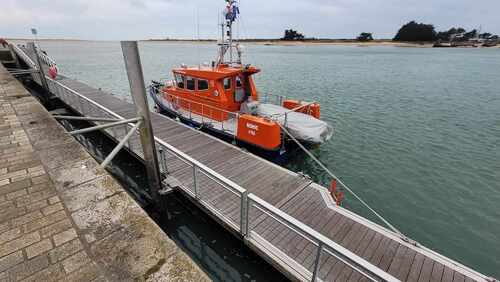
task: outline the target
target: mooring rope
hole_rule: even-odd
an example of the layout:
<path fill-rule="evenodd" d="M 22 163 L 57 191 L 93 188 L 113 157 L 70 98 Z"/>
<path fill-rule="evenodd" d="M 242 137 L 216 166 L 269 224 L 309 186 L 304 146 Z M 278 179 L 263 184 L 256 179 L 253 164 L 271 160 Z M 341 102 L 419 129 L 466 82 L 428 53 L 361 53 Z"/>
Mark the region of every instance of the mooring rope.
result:
<path fill-rule="evenodd" d="M 406 239 L 406 236 L 400 231 L 391 224 L 383 217 L 372 208 L 359 196 L 351 189 L 346 185 L 337 177 L 318 159 L 306 148 L 291 134 L 289 132 L 281 123 L 277 122 L 281 128 L 302 150 L 326 172 L 334 179 L 340 184 L 358 200 L 369 210 L 378 218 L 383 222 L 393 231 Z M 338 199 L 333 195 L 335 201 Z"/>

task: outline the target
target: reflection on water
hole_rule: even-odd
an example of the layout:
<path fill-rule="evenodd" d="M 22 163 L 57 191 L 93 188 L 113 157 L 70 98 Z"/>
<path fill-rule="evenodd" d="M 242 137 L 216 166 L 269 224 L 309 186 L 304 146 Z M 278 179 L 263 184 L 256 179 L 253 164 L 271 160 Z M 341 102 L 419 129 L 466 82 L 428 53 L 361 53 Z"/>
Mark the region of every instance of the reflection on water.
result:
<path fill-rule="evenodd" d="M 288 281 L 285 277 L 253 252 L 241 241 L 227 231 L 192 203 L 179 192 L 175 192 L 165 196 L 163 200 L 167 211 L 161 213 L 154 209 L 148 203 L 146 175 L 144 165 L 125 150 L 122 150 L 113 160 L 108 169 L 115 177 L 148 213 L 170 238 L 188 254 L 214 281 Z M 116 144 L 99 131 L 77 136 L 78 141 L 83 144 L 94 158 L 101 162 L 113 149 Z M 87 123 L 74 121 L 70 122 L 64 121 L 63 125 L 68 129 L 88 127 Z"/>

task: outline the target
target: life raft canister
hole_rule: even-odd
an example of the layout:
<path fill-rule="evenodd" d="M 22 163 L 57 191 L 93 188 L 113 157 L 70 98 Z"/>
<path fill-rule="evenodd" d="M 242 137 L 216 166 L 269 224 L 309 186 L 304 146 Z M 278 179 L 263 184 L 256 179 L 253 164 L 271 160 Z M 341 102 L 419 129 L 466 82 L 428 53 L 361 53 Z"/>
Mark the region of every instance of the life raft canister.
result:
<path fill-rule="evenodd" d="M 49 67 L 48 72 L 49 76 L 53 79 L 55 79 L 57 77 L 58 71 L 57 66 L 54 65 L 54 66 Z"/>
<path fill-rule="evenodd" d="M 336 202 L 337 206 L 340 206 L 344 198 L 344 192 L 340 191 L 337 191 L 337 180 L 335 179 L 334 178 L 331 182 L 330 188 L 330 192 L 333 198 Z"/>

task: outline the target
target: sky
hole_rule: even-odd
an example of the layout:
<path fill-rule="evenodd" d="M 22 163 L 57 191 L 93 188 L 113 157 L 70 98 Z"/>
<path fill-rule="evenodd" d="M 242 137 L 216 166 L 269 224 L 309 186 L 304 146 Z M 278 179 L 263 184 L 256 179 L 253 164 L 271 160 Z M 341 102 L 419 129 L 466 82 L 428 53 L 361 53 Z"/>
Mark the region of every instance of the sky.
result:
<path fill-rule="evenodd" d="M 461 26 L 468 30 L 481 27 L 483 32 L 500 34 L 500 0 L 303 0 L 240 0 L 241 18 L 235 30 L 239 38 L 280 38 L 285 30 L 291 28 L 303 33 L 306 37 L 327 38 L 355 38 L 360 32 L 370 32 L 378 39 L 392 38 L 401 25 L 412 20 L 433 24 L 438 31 L 448 29 L 453 26 Z M 220 12 L 225 4 L 224 0 L 2 0 L 0 7 L 0 37 L 13 38 L 31 38 L 30 28 L 37 27 L 40 38 L 56 38 L 98 40 L 135 40 L 155 38 L 176 38 L 189 39 L 198 38 L 216 38 L 219 33 L 217 25 Z"/>

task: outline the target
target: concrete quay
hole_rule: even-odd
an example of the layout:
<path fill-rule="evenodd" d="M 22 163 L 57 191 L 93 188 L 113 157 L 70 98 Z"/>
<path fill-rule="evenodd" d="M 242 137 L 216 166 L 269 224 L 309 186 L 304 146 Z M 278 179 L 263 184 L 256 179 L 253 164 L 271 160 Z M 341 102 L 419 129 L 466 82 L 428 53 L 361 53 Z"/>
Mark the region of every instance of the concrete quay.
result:
<path fill-rule="evenodd" d="M 82 146 L 57 123 L 40 103 L 26 91 L 22 85 L 8 73 L 0 63 L 0 281 L 209 281 L 207 275 L 181 250 L 161 230 L 115 180 L 92 159 Z"/>

